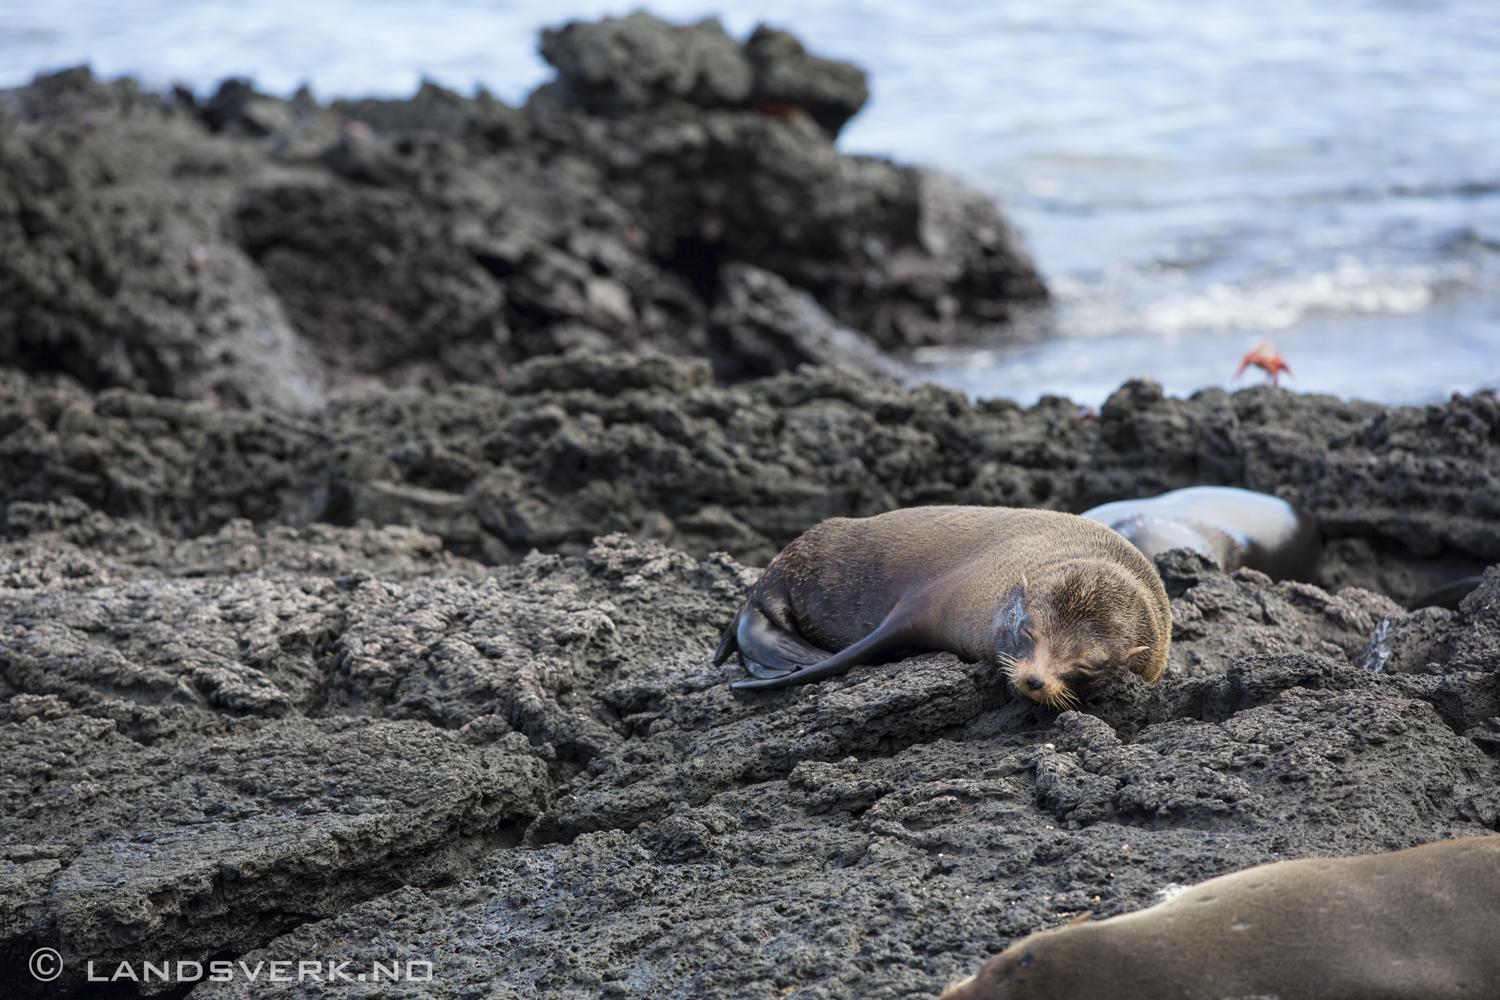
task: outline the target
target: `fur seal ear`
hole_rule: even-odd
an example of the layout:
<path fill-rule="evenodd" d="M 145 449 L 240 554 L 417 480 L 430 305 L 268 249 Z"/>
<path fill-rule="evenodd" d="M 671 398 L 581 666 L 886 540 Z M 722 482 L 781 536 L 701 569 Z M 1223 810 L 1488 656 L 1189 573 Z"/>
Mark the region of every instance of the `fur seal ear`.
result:
<path fill-rule="evenodd" d="M 1140 665 L 1133 665 L 1129 662 L 1142 652 L 1149 652 L 1152 647 L 1148 645 L 1140 645 L 1131 648 L 1124 653 L 1122 661 L 1132 671 L 1148 682 L 1154 683 L 1164 671 L 1164 667 L 1153 672 L 1150 660 Z"/>
<path fill-rule="evenodd" d="M 1000 651 L 1018 655 L 1024 639 L 1023 631 L 1028 622 L 1025 604 L 1026 582 L 1024 576 L 1019 585 L 1011 589 L 1000 603 L 993 620 L 997 647 Z"/>

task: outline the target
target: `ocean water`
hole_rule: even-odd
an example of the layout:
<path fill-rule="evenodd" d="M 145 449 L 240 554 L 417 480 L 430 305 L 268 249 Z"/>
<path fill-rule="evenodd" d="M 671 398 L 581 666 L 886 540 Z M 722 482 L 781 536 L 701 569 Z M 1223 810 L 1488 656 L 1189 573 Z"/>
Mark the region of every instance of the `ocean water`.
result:
<path fill-rule="evenodd" d="M 1287 387 L 1394 403 L 1422 403 L 1500 385 L 1500 3 L 1488 0 L 962 0 L 923 4 L 885 0 L 772 0 L 754 5 L 663 0 L 646 8 L 676 22 L 716 16 L 738 37 L 762 22 L 791 29 L 816 53 L 857 62 L 871 74 L 872 101 L 839 138 L 841 149 L 943 167 L 998 197 L 1020 228 L 1057 298 L 1050 339 L 1006 349 L 926 353 L 920 377 L 962 388 L 978 397 L 1064 395 L 1095 406 L 1126 377 L 1152 376 L 1174 394 L 1252 383 L 1260 373 L 1234 378 L 1240 355 L 1271 339 L 1293 369 Z M 206 93 L 228 74 L 249 77 L 267 92 L 286 94 L 305 83 L 320 97 L 410 94 L 424 77 L 468 93 L 480 85 L 515 103 L 550 74 L 534 50 L 541 27 L 629 12 L 640 4 L 584 0 L 513 2 L 385 0 L 239 3 L 150 0 L 0 0 L 0 87 L 26 83 L 36 72 L 89 62 L 100 76 L 134 75 L 153 88 L 180 82 Z"/>

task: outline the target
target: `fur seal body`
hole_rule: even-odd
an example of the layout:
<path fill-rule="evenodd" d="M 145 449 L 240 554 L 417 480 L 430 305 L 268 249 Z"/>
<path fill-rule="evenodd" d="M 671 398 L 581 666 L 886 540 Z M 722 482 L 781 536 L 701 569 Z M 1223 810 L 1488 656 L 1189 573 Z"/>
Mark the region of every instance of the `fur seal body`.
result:
<path fill-rule="evenodd" d="M 1227 573 L 1242 567 L 1263 571 L 1274 580 L 1291 579 L 1312 583 L 1317 578 L 1322 536 L 1312 519 L 1277 497 L 1253 491 L 1228 487 L 1202 486 L 1176 490 L 1155 497 L 1109 503 L 1085 511 L 1082 516 L 1093 519 L 1120 533 L 1150 558 L 1173 548 L 1187 547 L 1214 558 Z"/>
<path fill-rule="evenodd" d="M 713 662 L 720 665 L 737 649 L 753 679 L 734 684 L 735 689 L 777 688 L 827 678 L 901 651 L 946 650 L 973 661 L 993 661 L 1006 669 L 1013 688 L 1023 697 L 1055 708 L 1073 704 L 1081 687 L 1127 668 L 1153 683 L 1165 670 L 1172 628 L 1168 599 L 1154 566 L 1121 536 L 1088 519 L 1059 512 L 1003 508 L 942 506 L 901 509 L 866 519 L 831 518 L 806 531 L 772 561 L 721 640 Z"/>
<path fill-rule="evenodd" d="M 1209 880 L 1149 909 L 1096 922 L 1080 922 L 1029 936 L 992 958 L 978 974 L 947 988 L 939 1000 L 1033 1000 L 1201 1000 L 1272 995 L 1284 1000 L 1467 1000 L 1500 997 L 1500 835 L 1442 841 L 1394 853 L 1274 863 Z"/>

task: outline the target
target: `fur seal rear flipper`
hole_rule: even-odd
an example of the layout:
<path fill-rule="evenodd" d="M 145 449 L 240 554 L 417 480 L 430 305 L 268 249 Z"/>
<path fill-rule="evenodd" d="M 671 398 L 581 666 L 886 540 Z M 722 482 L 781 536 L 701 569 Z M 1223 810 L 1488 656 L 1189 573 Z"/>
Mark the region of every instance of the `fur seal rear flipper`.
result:
<path fill-rule="evenodd" d="M 734 640 L 747 671 L 759 680 L 736 682 L 735 690 L 769 689 L 810 682 L 842 674 L 853 666 L 871 661 L 892 650 L 925 645 L 916 621 L 922 601 L 909 599 L 890 612 L 875 630 L 865 637 L 836 653 L 830 653 L 813 646 L 798 636 L 777 628 L 759 608 L 747 608 L 731 627 Z M 725 647 L 732 632 L 727 629 L 716 655 L 716 665 L 728 657 Z"/>
<path fill-rule="evenodd" d="M 1014 690 L 1032 701 L 1056 707 L 1075 703 L 1079 689 L 1127 668 L 1154 682 L 1165 668 L 1170 639 L 1170 612 L 1160 579 L 1151 564 L 1121 536 L 1092 521 L 1059 512 L 981 507 L 924 507 L 899 510 L 866 519 L 830 519 L 805 532 L 774 559 L 722 637 L 713 661 L 720 665 L 738 651 L 751 678 L 734 684 L 736 690 L 772 689 L 824 679 L 907 650 L 947 650 L 972 661 L 992 661 L 1006 670 Z"/>

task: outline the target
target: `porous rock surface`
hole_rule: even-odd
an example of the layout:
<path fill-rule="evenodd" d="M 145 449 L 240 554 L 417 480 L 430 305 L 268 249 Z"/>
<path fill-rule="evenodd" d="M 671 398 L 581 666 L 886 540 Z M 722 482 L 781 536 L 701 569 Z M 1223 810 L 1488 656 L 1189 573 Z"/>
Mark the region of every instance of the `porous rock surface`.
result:
<path fill-rule="evenodd" d="M 1333 590 L 1356 585 L 1406 603 L 1427 590 L 1500 560 L 1500 404 L 1488 396 L 1460 397 L 1427 407 L 1393 408 L 1259 387 L 1228 394 L 1216 389 L 1173 400 L 1151 381 L 1127 382 L 1095 416 L 1051 396 L 1029 409 L 1004 400 L 972 402 L 931 385 L 910 391 L 845 372 L 813 368 L 719 388 L 703 360 L 575 353 L 529 360 L 510 371 L 504 388 L 457 387 L 441 393 L 372 391 L 340 397 L 317 419 L 301 419 L 266 409 L 234 411 L 114 389 L 93 395 L 68 380 L 0 371 L 0 501 L 53 502 L 70 495 L 111 516 L 135 518 L 170 536 L 201 536 L 237 518 L 301 528 L 315 522 L 401 524 L 438 535 L 453 554 L 492 564 L 512 563 L 532 548 L 577 556 L 600 534 L 615 530 L 658 539 L 701 558 L 718 549 L 760 566 L 797 534 L 827 516 L 869 516 L 902 506 L 951 502 L 1078 510 L 1200 483 L 1236 486 L 1277 494 L 1310 511 L 1328 538 L 1320 582 Z"/>
<path fill-rule="evenodd" d="M 814 369 L 715 388 L 706 362 L 575 353 L 516 366 L 503 389 L 365 391 L 308 420 L 261 408 L 239 411 L 11 372 L 0 383 L 0 499 L 0 956 L 27 990 L 26 958 L 39 946 L 59 949 L 68 972 L 41 995 L 382 996 L 931 996 L 1016 938 L 1089 910 L 1111 915 L 1151 904 L 1174 887 L 1278 858 L 1379 851 L 1500 828 L 1500 569 L 1454 611 L 1402 609 L 1415 592 L 1494 561 L 1498 409 L 1484 396 L 1397 410 L 1261 388 L 1167 400 L 1152 383 L 1127 383 L 1096 418 L 1054 398 L 1029 409 Z M 716 641 L 775 548 L 820 518 L 937 501 L 1075 508 L 1200 482 L 1252 486 L 1304 503 L 1331 537 L 1320 583 L 1279 582 L 1178 550 L 1157 560 L 1172 603 L 1174 643 L 1167 675 L 1154 686 L 1128 675 L 1062 715 L 1013 700 L 993 668 L 931 653 L 788 691 L 734 696 L 737 666 L 709 664 Z M 83 982 L 88 960 L 108 974 L 149 961 L 238 962 L 228 983 Z M 373 976 L 376 963 L 431 982 L 327 981 L 327 968 Z"/>
<path fill-rule="evenodd" d="M 0 94 L 0 364 L 67 374 L 96 390 L 115 387 L 307 415 L 322 409 L 329 391 L 372 385 L 502 384 L 517 361 L 576 347 L 708 356 L 724 380 L 837 359 L 809 329 L 838 331 L 872 358 L 867 370 L 891 370 L 884 351 L 1012 337 L 1011 321 L 1047 303 L 1047 293 L 1018 236 L 991 200 L 943 174 L 838 152 L 832 140 L 868 96 L 860 69 L 810 55 L 792 35 L 764 28 L 737 42 L 714 21 L 678 27 L 642 13 L 545 32 L 540 49 L 558 74 L 517 109 L 482 91 L 468 98 L 428 83 L 411 99 L 317 101 L 306 91 L 282 100 L 230 79 L 205 103 L 179 89 L 174 99 L 142 92 L 133 80 L 97 81 L 82 67 Z M 750 311 L 719 274 L 734 263 L 771 273 L 796 309 Z M 749 321 L 779 346 L 772 352 L 729 334 Z"/>
<path fill-rule="evenodd" d="M 11 504 L 14 539 L 0 550 L 1 953 L 16 970 L 39 944 L 63 951 L 70 976 L 47 988 L 89 995 L 80 970 L 153 960 L 239 962 L 229 983 L 115 983 L 119 994 L 268 997 L 424 995 L 439 997 L 930 997 L 1014 939 L 1088 911 L 1108 915 L 1152 904 L 1176 886 L 1279 858 L 1389 850 L 1500 826 L 1500 719 L 1496 719 L 1500 569 L 1441 623 L 1423 657 L 1379 659 L 1379 644 L 1417 619 L 1371 591 L 1279 583 L 1175 551 L 1157 562 L 1173 599 L 1176 650 L 1166 677 L 1151 686 L 1130 675 L 1061 715 L 1014 700 L 992 667 L 932 653 L 788 690 L 737 697 L 726 687 L 740 669 L 710 665 L 712 646 L 757 576 L 723 553 L 700 559 L 656 541 L 602 535 L 581 556 L 534 555 L 486 571 L 411 527 L 256 528 L 236 520 L 214 534 L 178 542 L 73 502 Z M 430 983 L 360 982 L 375 966 L 423 977 L 429 970 Z M 296 979 L 301 961 L 316 961 L 318 978 Z"/>

